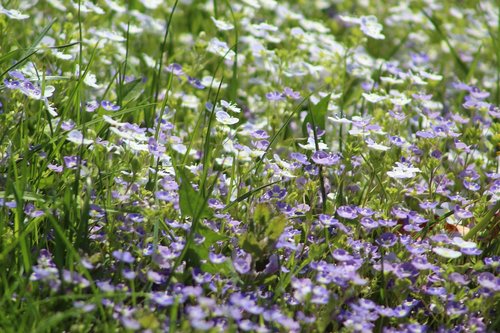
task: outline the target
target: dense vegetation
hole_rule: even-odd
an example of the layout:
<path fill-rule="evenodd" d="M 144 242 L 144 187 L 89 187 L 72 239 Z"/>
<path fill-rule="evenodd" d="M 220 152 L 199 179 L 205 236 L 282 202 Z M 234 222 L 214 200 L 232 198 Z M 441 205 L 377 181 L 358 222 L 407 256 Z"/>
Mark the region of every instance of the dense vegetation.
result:
<path fill-rule="evenodd" d="M 4 0 L 0 6 L 0 331 L 5 332 L 201 332 L 483 332 L 500 330 L 500 168 L 500 17 L 498 1 L 406 1 L 142 0 L 24 0 Z"/>

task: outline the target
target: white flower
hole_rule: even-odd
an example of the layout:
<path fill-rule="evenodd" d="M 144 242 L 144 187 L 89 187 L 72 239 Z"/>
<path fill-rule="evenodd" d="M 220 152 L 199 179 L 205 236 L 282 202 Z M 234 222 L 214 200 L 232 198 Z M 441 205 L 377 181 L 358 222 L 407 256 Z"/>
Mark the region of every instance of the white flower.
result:
<path fill-rule="evenodd" d="M 224 101 L 226 100 L 221 100 L 220 102 L 222 106 L 228 110 L 229 110 L 236 113 L 240 113 L 241 111 L 241 110 L 234 102 L 234 104 L 230 102 Z"/>
<path fill-rule="evenodd" d="M 422 70 L 418 73 L 423 77 L 429 79 L 429 80 L 438 81 L 442 80 L 444 78 L 440 75 L 426 72 Z"/>
<path fill-rule="evenodd" d="M 368 16 L 361 16 L 360 18 L 345 16 L 339 16 L 344 22 L 359 25 L 361 30 L 367 36 L 376 39 L 385 39 L 385 36 L 381 33 L 383 26 L 378 22 L 376 17 L 372 15 Z"/>
<path fill-rule="evenodd" d="M 212 38 L 209 43 L 207 49 L 207 51 L 218 55 L 222 57 L 225 57 L 232 62 L 235 56 L 235 52 L 228 47 L 227 43 L 224 42 L 216 38 Z"/>
<path fill-rule="evenodd" d="M 18 10 L 15 9 L 9 10 L 5 8 L 3 8 L 0 4 L 0 13 L 2 13 L 8 16 L 9 18 L 17 20 L 22 20 L 26 19 L 30 17 L 29 15 L 23 14 Z"/>
<path fill-rule="evenodd" d="M 113 10 L 119 13 L 123 13 L 127 11 L 126 7 L 120 5 L 112 0 L 105 0 L 106 5 L 112 10 Z"/>
<path fill-rule="evenodd" d="M 346 118 L 338 118 L 338 116 L 334 116 L 336 117 L 328 117 L 328 119 L 335 123 L 348 124 L 352 123 L 352 121 Z"/>
<path fill-rule="evenodd" d="M 221 20 L 217 20 L 216 18 L 212 17 L 211 18 L 218 30 L 225 31 L 234 29 L 234 25 L 231 24 Z"/>
<path fill-rule="evenodd" d="M 368 102 L 373 103 L 377 103 L 381 101 L 386 99 L 388 97 L 380 95 L 373 93 L 368 94 L 366 93 L 362 93 L 362 95 Z"/>
<path fill-rule="evenodd" d="M 381 39 L 381 40 L 385 39 L 385 37 L 381 32 L 383 28 L 383 26 L 379 23 L 378 22 L 376 17 L 371 15 L 369 16 L 362 16 L 361 18 L 361 22 L 360 27 L 364 34 L 372 38 L 377 39 Z"/>
<path fill-rule="evenodd" d="M 415 177 L 417 172 L 421 172 L 421 170 L 420 169 L 408 166 L 407 165 L 402 163 L 396 162 L 397 166 L 393 167 L 393 171 L 388 171 L 387 173 L 391 178 L 402 179 L 407 178 L 411 178 Z"/>
<path fill-rule="evenodd" d="M 442 247 L 434 247 L 432 251 L 437 254 L 441 256 L 446 258 L 453 259 L 457 258 L 461 256 L 461 252 L 460 252 L 450 249 Z"/>
<path fill-rule="evenodd" d="M 68 133 L 67 140 L 69 141 L 79 145 L 83 144 L 85 145 L 92 144 L 93 142 L 93 140 L 88 139 L 84 139 L 83 135 L 80 131 L 76 130 L 72 130 Z"/>
<path fill-rule="evenodd" d="M 453 244 L 461 248 L 476 248 L 477 246 L 477 244 L 473 242 L 469 241 L 465 241 L 463 238 L 459 237 L 454 237 L 452 241 Z"/>
<path fill-rule="evenodd" d="M 390 147 L 374 142 L 372 139 L 368 138 L 369 139 L 366 139 L 367 146 L 372 149 L 382 151 L 386 151 L 390 149 Z"/>
<path fill-rule="evenodd" d="M 97 84 L 96 77 L 94 74 L 88 73 L 84 79 L 84 83 L 88 86 L 98 89 L 102 87 L 101 85 Z"/>
<path fill-rule="evenodd" d="M 72 55 L 63 53 L 63 52 L 57 50 L 53 50 L 52 52 L 55 57 L 62 60 L 70 60 L 74 57 Z"/>
<path fill-rule="evenodd" d="M 381 75 L 380 80 L 385 83 L 394 85 L 396 84 L 400 84 L 404 83 L 404 80 L 386 76 L 382 76 Z"/>
<path fill-rule="evenodd" d="M 196 96 L 191 94 L 187 94 L 183 96 L 182 95 L 182 99 L 181 106 L 184 107 L 192 109 L 194 109 L 198 108 L 199 104 L 199 98 Z"/>
<path fill-rule="evenodd" d="M 316 149 L 316 144 L 314 138 L 315 137 L 310 136 L 308 139 L 307 144 L 304 144 L 298 143 L 299 146 L 304 149 L 307 150 L 315 151 Z M 327 145 L 323 142 L 319 141 L 318 144 L 319 150 L 323 150 L 325 151 L 329 149 Z"/>
<path fill-rule="evenodd" d="M 399 106 L 403 106 L 410 103 L 411 101 L 411 99 L 410 99 L 403 94 L 399 94 L 392 97 L 391 96 L 390 101 L 395 105 Z"/>
<path fill-rule="evenodd" d="M 347 23 L 356 24 L 360 24 L 361 22 L 360 18 L 353 17 L 340 15 L 339 18 L 345 22 Z"/>
<path fill-rule="evenodd" d="M 239 119 L 234 117 L 231 117 L 227 112 L 223 111 L 217 111 L 216 114 L 216 119 L 221 123 L 227 125 L 233 125 L 239 122 Z"/>
<path fill-rule="evenodd" d="M 61 11 L 65 11 L 67 10 L 63 3 L 59 0 L 47 0 L 49 4 L 53 6 L 55 8 Z"/>
<path fill-rule="evenodd" d="M 126 40 L 126 38 L 125 38 L 116 32 L 112 31 L 104 30 L 96 30 L 92 32 L 97 36 L 102 38 L 105 39 L 116 42 L 125 42 Z"/>
<path fill-rule="evenodd" d="M 141 2 L 146 8 L 154 10 L 155 9 L 164 1 L 162 0 L 141 0 Z"/>

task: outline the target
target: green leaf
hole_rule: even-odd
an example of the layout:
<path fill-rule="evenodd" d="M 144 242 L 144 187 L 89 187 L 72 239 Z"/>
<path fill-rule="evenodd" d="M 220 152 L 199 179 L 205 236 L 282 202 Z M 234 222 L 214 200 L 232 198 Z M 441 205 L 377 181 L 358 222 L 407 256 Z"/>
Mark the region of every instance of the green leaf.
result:
<path fill-rule="evenodd" d="M 180 181 L 179 196 L 179 203 L 182 215 L 185 216 L 189 216 L 193 218 L 202 218 L 210 216 L 210 212 L 207 205 L 206 200 L 202 197 L 202 193 L 196 191 L 191 184 L 189 178 L 185 172 L 182 168 L 176 168 L 177 177 L 178 177 Z"/>
<path fill-rule="evenodd" d="M 309 123 L 313 126 L 320 127 L 318 128 L 324 129 L 325 127 L 326 117 L 328 106 L 331 96 L 331 94 L 329 94 L 324 97 L 315 105 L 310 102 L 310 111 L 305 118 L 303 124 L 303 131 L 304 135 L 307 135 L 307 124 Z"/>
<path fill-rule="evenodd" d="M 267 242 L 265 239 L 259 241 L 254 233 L 248 232 L 247 231 L 240 239 L 240 247 L 247 252 L 251 254 L 253 258 L 260 258 L 263 256 L 266 249 Z"/>
<path fill-rule="evenodd" d="M 267 222 L 271 219 L 271 211 L 267 204 L 257 204 L 254 211 L 253 218 L 253 223 L 250 224 L 250 231 L 260 233 L 260 230 L 265 230 L 267 226 Z"/>
<path fill-rule="evenodd" d="M 269 240 L 273 243 L 277 241 L 283 232 L 286 225 L 286 221 L 287 221 L 286 217 L 284 215 L 280 215 L 275 217 L 270 220 L 265 233 Z"/>

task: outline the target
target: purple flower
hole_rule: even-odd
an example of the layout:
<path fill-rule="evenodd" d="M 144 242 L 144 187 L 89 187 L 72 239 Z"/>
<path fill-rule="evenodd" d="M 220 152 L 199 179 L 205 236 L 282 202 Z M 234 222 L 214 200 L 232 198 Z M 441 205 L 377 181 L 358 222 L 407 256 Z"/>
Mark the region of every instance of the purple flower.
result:
<path fill-rule="evenodd" d="M 389 136 L 389 139 L 391 143 L 392 144 L 399 147 L 403 146 L 405 141 L 400 137 L 396 136 Z"/>
<path fill-rule="evenodd" d="M 307 160 L 307 156 L 301 153 L 295 152 L 294 152 L 290 154 L 290 158 L 294 159 L 295 160 L 301 164 L 305 165 L 309 165 L 311 163 Z"/>
<path fill-rule="evenodd" d="M 283 94 L 287 97 L 293 100 L 301 99 L 300 98 L 300 93 L 296 91 L 293 91 L 293 89 L 286 87 L 285 87 L 283 91 Z"/>
<path fill-rule="evenodd" d="M 413 266 L 419 270 L 424 270 L 431 269 L 435 268 L 435 266 L 429 263 L 426 257 L 424 256 L 416 256 L 418 257 L 414 257 L 411 262 Z"/>
<path fill-rule="evenodd" d="M 466 219 L 474 217 L 472 216 L 474 215 L 470 212 L 464 209 L 463 209 L 457 205 L 458 206 L 455 206 L 454 214 L 457 219 Z"/>
<path fill-rule="evenodd" d="M 434 296 L 441 296 L 446 295 L 447 291 L 446 292 L 446 288 L 442 287 L 431 286 L 429 287 L 423 287 L 423 290 L 426 294 Z"/>
<path fill-rule="evenodd" d="M 434 209 L 438 204 L 438 202 L 436 202 L 424 201 L 419 204 L 420 208 L 427 210 L 428 209 Z"/>
<path fill-rule="evenodd" d="M 284 199 L 287 193 L 286 189 L 284 188 L 280 188 L 280 186 L 278 185 L 274 185 L 271 190 L 267 191 L 266 193 L 266 197 L 269 199 L 276 199 L 280 200 Z"/>
<path fill-rule="evenodd" d="M 397 241 L 397 236 L 392 233 L 386 232 L 385 232 L 377 238 L 376 242 L 381 246 L 385 248 L 387 248 L 391 247 L 395 245 Z"/>
<path fill-rule="evenodd" d="M 78 156 L 64 156 L 63 158 L 65 165 L 66 168 L 71 169 L 75 168 L 78 164 L 79 163 L 79 159 Z"/>
<path fill-rule="evenodd" d="M 188 76 L 188 82 L 194 87 L 201 90 L 205 88 L 205 87 L 201 82 L 201 81 L 197 79 L 190 76 Z"/>
<path fill-rule="evenodd" d="M 285 99 L 285 95 L 279 92 L 275 91 L 276 92 L 271 92 L 266 94 L 266 98 L 270 101 L 281 101 Z"/>
<path fill-rule="evenodd" d="M 134 262 L 135 260 L 135 259 L 131 253 L 127 251 L 115 250 L 112 254 L 114 258 L 125 263 L 129 263 L 130 264 Z"/>
<path fill-rule="evenodd" d="M 257 139 L 265 139 L 269 138 L 269 135 L 266 131 L 262 130 L 257 130 L 253 132 L 252 131 L 251 136 Z"/>
<path fill-rule="evenodd" d="M 478 284 L 485 288 L 489 289 L 496 292 L 500 290 L 500 278 L 489 272 L 484 272 L 480 274 L 479 274 L 477 278 L 477 280 Z"/>
<path fill-rule="evenodd" d="M 380 226 L 387 227 L 392 227 L 398 224 L 397 223 L 397 222 L 393 220 L 378 219 L 380 220 L 377 221 Z"/>
<path fill-rule="evenodd" d="M 209 258 L 210 262 L 214 263 L 215 264 L 220 264 L 226 261 L 228 259 L 222 254 L 217 254 L 213 252 L 210 252 L 209 254 Z"/>
<path fill-rule="evenodd" d="M 5 80 L 3 81 L 6 88 L 11 89 L 16 89 L 20 88 L 21 82 L 16 80 L 7 79 L 3 79 Z"/>
<path fill-rule="evenodd" d="M 177 76 L 181 76 L 185 74 L 184 73 L 181 65 L 176 63 L 171 63 L 173 64 L 170 64 L 164 69 L 168 72 L 172 73 Z"/>
<path fill-rule="evenodd" d="M 369 231 L 373 229 L 375 229 L 379 227 L 378 222 L 374 220 L 369 217 L 364 217 L 362 218 L 361 219 L 360 224 L 367 230 Z"/>
<path fill-rule="evenodd" d="M 95 101 L 90 101 L 85 104 L 85 108 L 86 112 L 93 112 L 99 107 L 99 103 L 98 102 L 94 100 Z"/>
<path fill-rule="evenodd" d="M 332 255 L 336 260 L 341 261 L 349 261 L 355 258 L 346 251 L 342 249 L 337 249 L 333 251 Z"/>
<path fill-rule="evenodd" d="M 464 187 L 469 190 L 475 192 L 480 190 L 481 186 L 479 184 L 472 182 L 470 182 L 466 180 L 464 180 L 463 183 Z"/>
<path fill-rule="evenodd" d="M 500 265 L 500 256 L 493 256 L 491 257 L 487 257 L 483 259 L 485 265 L 490 266 L 494 268 L 499 267 Z"/>
<path fill-rule="evenodd" d="M 416 134 L 416 136 L 423 138 L 434 138 L 435 136 L 436 135 L 431 132 L 425 131 L 417 131 Z"/>
<path fill-rule="evenodd" d="M 358 212 L 358 213 L 366 217 L 371 216 L 376 213 L 371 209 L 366 207 L 358 207 L 356 208 Z"/>
<path fill-rule="evenodd" d="M 467 280 L 466 276 L 456 272 L 453 272 L 448 275 L 448 279 L 454 283 L 464 286 L 471 282 L 468 280 Z"/>
<path fill-rule="evenodd" d="M 312 156 L 312 160 L 317 164 L 329 166 L 336 164 L 340 161 L 340 157 L 336 154 L 335 155 L 322 151 L 316 151 Z"/>
<path fill-rule="evenodd" d="M 468 312 L 468 308 L 464 304 L 454 301 L 449 301 L 446 305 L 446 312 L 449 316 L 458 315 L 462 315 Z"/>
<path fill-rule="evenodd" d="M 237 256 L 233 261 L 233 265 L 236 271 L 241 274 L 246 274 L 250 272 L 251 266 L 252 258 L 250 254 L 242 254 L 244 255 Z"/>
<path fill-rule="evenodd" d="M 175 299 L 174 296 L 172 296 L 168 294 L 165 292 L 155 292 L 151 294 L 151 299 L 157 304 L 161 306 L 169 306 L 173 304 Z"/>
<path fill-rule="evenodd" d="M 356 207 L 357 206 L 350 205 L 352 206 L 341 206 L 338 208 L 337 209 L 337 214 L 341 217 L 348 219 L 353 219 L 357 218 L 358 214 Z"/>
<path fill-rule="evenodd" d="M 102 102 L 101 100 L 101 107 L 106 110 L 109 111 L 116 111 L 120 110 L 120 106 L 117 105 L 112 102 L 107 100 L 103 100 Z"/>
<path fill-rule="evenodd" d="M 48 169 L 49 169 L 55 172 L 59 173 L 63 171 L 63 166 L 59 166 L 54 164 L 49 164 L 47 165 Z"/>

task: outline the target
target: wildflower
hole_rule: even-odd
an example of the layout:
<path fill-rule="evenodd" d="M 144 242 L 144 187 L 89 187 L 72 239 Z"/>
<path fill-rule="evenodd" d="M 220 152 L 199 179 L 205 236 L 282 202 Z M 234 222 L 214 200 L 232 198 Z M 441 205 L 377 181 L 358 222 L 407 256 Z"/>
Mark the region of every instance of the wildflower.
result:
<path fill-rule="evenodd" d="M 368 16 L 362 16 L 358 18 L 346 16 L 339 16 L 345 22 L 359 25 L 362 31 L 365 35 L 375 39 L 385 39 L 385 36 L 381 33 L 383 26 L 378 22 L 376 17 L 372 15 Z"/>
<path fill-rule="evenodd" d="M 417 168 L 413 167 L 407 163 L 404 163 L 396 162 L 396 166 L 395 168 L 394 166 L 392 171 L 388 171 L 387 174 L 392 178 L 401 179 L 412 178 L 416 176 L 416 173 L 421 172 L 421 170 Z"/>
<path fill-rule="evenodd" d="M 4 14 L 8 17 L 15 20 L 22 20 L 26 19 L 30 17 L 29 15 L 24 14 L 18 10 L 14 9 L 9 10 L 5 8 L 0 5 L 0 14 Z"/>
<path fill-rule="evenodd" d="M 353 219 L 357 218 L 358 214 L 358 213 L 355 206 L 339 206 L 341 207 L 337 208 L 337 214 L 341 217 L 348 219 Z"/>
<path fill-rule="evenodd" d="M 241 111 L 241 110 L 237 105 L 230 102 L 224 101 L 226 100 L 221 100 L 220 102 L 222 106 L 223 107 L 227 110 L 237 113 L 240 113 Z"/>
<path fill-rule="evenodd" d="M 120 107 L 112 102 L 107 100 L 103 100 L 102 102 L 101 100 L 101 107 L 106 110 L 109 111 L 116 111 L 120 110 Z"/>
<path fill-rule="evenodd" d="M 239 122 L 239 119 L 231 116 L 226 112 L 224 111 L 217 111 L 215 115 L 216 116 L 216 120 L 221 123 L 227 125 L 233 125 Z"/>
<path fill-rule="evenodd" d="M 337 164 L 340 160 L 340 155 L 338 154 L 333 154 L 322 151 L 317 151 L 312 155 L 311 159 L 317 164 L 329 166 Z"/>
<path fill-rule="evenodd" d="M 211 17 L 212 22 L 214 23 L 218 30 L 223 31 L 231 30 L 234 29 L 234 25 L 221 20 L 219 20 L 213 17 Z"/>
<path fill-rule="evenodd" d="M 442 247 L 435 247 L 431 250 L 435 253 L 445 258 L 453 259 L 457 258 L 461 256 L 461 253 L 457 251 L 450 249 Z"/>
<path fill-rule="evenodd" d="M 270 101 L 281 101 L 285 99 L 284 94 L 283 94 L 279 92 L 275 91 L 276 92 L 270 92 L 266 94 L 266 98 Z"/>

